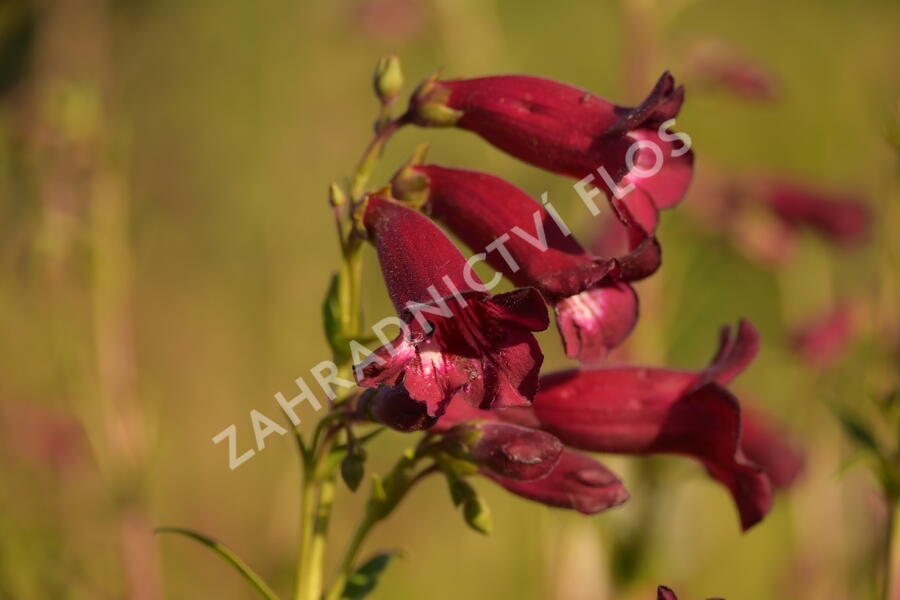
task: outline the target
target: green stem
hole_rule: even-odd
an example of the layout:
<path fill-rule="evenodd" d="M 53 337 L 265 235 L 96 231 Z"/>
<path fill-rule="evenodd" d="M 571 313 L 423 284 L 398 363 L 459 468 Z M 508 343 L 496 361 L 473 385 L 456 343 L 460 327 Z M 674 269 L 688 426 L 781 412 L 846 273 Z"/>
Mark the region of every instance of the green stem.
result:
<path fill-rule="evenodd" d="M 882 590 L 881 599 L 886 600 L 891 600 L 894 544 L 894 532 L 896 524 L 897 508 L 897 502 L 890 493 L 886 493 L 887 511 L 886 526 L 882 556 Z"/>
<path fill-rule="evenodd" d="M 314 470 L 312 461 L 308 461 L 304 466 L 304 474 L 301 495 L 300 518 L 300 544 L 297 569 L 295 593 L 295 600 L 317 600 L 310 586 L 312 579 L 310 572 L 311 567 L 310 558 L 313 536 L 313 529 L 316 516 L 316 495 L 317 487 L 314 482 Z"/>
<path fill-rule="evenodd" d="M 410 477 L 408 473 L 424 455 L 418 453 L 411 458 L 406 456 L 400 459 L 384 482 L 383 487 L 387 495 L 379 501 L 375 501 L 376 492 L 374 487 L 365 515 L 352 537 L 336 576 L 325 600 L 340 600 L 347 582 L 353 571 L 356 560 L 363 543 L 374 526 L 389 516 L 404 497 L 416 484 L 432 474 L 441 470 L 433 465 Z"/>
<path fill-rule="evenodd" d="M 307 575 L 309 582 L 307 587 L 310 591 L 309 598 L 318 600 L 321 596 L 323 585 L 323 573 L 327 531 L 334 497 L 335 484 L 332 476 L 320 482 L 316 517 L 314 521 L 311 544 L 309 551 L 309 566 Z"/>
<path fill-rule="evenodd" d="M 345 588 L 347 582 L 352 572 L 354 563 L 364 541 L 372 529 L 381 519 L 367 512 L 366 516 L 359 524 L 346 551 L 345 556 L 340 566 L 336 577 L 326 597 L 326 600 L 340 600 L 342 594 Z"/>
<path fill-rule="evenodd" d="M 381 128 L 366 148 L 360 160 L 351 184 L 350 191 L 351 198 L 355 201 L 360 200 L 365 190 L 366 185 L 380 157 L 386 143 L 393 134 L 402 126 L 406 124 L 405 116 L 395 120 L 389 121 Z"/>

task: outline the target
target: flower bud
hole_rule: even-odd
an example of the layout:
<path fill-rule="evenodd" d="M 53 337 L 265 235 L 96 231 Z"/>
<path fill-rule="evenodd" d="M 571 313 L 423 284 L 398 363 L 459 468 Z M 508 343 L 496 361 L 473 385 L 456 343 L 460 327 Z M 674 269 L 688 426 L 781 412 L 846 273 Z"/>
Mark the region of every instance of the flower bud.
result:
<path fill-rule="evenodd" d="M 329 204 L 334 208 L 340 208 L 346 204 L 346 195 L 338 184 L 334 182 L 330 184 L 329 191 Z"/>
<path fill-rule="evenodd" d="M 486 421 L 455 426 L 447 435 L 451 453 L 471 461 L 498 475 L 518 480 L 533 480 L 544 476 L 552 470 L 563 450 L 561 442 L 551 434 L 538 430 L 498 421 Z"/>
<path fill-rule="evenodd" d="M 374 78 L 374 88 L 376 94 L 382 102 L 386 104 L 392 102 L 401 92 L 403 85 L 403 76 L 399 58 L 395 55 L 386 55 L 379 59 L 375 69 Z"/>
<path fill-rule="evenodd" d="M 418 125 L 430 127 L 447 127 L 455 125 L 463 115 L 462 111 L 450 107 L 449 103 L 451 91 L 437 80 L 437 73 L 421 83 L 413 93 L 408 111 L 413 121 Z"/>
<path fill-rule="evenodd" d="M 395 386 L 385 385 L 381 386 L 375 390 L 369 390 L 360 398 L 357 408 L 357 417 L 372 420 L 383 424 L 395 430 L 403 432 L 409 432 L 427 429 L 435 423 L 436 418 L 428 416 L 425 405 L 413 399 L 403 385 L 399 384 Z"/>

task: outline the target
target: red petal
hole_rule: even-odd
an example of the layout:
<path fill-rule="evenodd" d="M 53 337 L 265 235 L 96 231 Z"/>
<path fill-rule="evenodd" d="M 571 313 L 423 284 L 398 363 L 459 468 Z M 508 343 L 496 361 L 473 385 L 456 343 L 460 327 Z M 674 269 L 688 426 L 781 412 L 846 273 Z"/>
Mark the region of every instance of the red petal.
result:
<path fill-rule="evenodd" d="M 766 416 L 755 410 L 748 410 L 745 406 L 742 416 L 742 426 L 741 447 L 747 458 L 764 469 L 775 488 L 785 488 L 790 486 L 803 471 L 805 461 L 803 456 L 784 432 Z"/>
<path fill-rule="evenodd" d="M 580 453 L 564 450 L 558 462 L 551 472 L 543 478 L 531 481 L 520 481 L 488 473 L 484 474 L 512 493 L 551 506 L 576 510 L 584 514 L 593 514 L 624 503 L 628 498 L 628 494 L 621 482 L 615 475 L 600 463 L 590 457 Z"/>
<path fill-rule="evenodd" d="M 554 305 L 557 316 L 557 325 L 564 344 L 566 356 L 583 361 L 592 361 L 605 357 L 608 352 L 622 343 L 634 328 L 638 315 L 638 299 L 630 285 L 620 283 L 614 285 L 596 288 L 565 298 Z"/>

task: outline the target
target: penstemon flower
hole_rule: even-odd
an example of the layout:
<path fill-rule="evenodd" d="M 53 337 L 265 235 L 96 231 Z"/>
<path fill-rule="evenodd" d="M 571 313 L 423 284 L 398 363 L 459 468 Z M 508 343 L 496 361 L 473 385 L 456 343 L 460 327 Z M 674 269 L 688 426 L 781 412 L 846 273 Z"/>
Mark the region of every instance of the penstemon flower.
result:
<path fill-rule="evenodd" d="M 635 223 L 629 221 L 630 215 L 620 213 L 632 240 L 633 250 L 622 257 L 596 258 L 584 251 L 555 211 L 551 213 L 521 190 L 500 178 L 488 174 L 433 165 L 411 164 L 395 175 L 392 188 L 399 199 L 420 206 L 431 216 L 444 224 L 476 253 L 484 253 L 487 262 L 518 285 L 536 287 L 554 308 L 567 356 L 584 360 L 601 358 L 625 339 L 637 321 L 638 301 L 634 291 L 628 283 L 651 275 L 660 265 L 660 250 L 657 242 Z"/>
<path fill-rule="evenodd" d="M 569 446 L 587 451 L 634 454 L 669 453 L 690 456 L 703 463 L 711 475 L 729 489 L 740 514 L 742 526 L 747 529 L 763 518 L 771 507 L 771 484 L 762 469 L 745 458 L 740 446 L 741 424 L 740 408 L 736 399 L 724 386 L 748 365 L 758 348 L 758 337 L 753 327 L 744 321 L 733 340 L 725 334 L 718 354 L 710 366 L 699 372 L 637 367 L 610 367 L 550 374 L 541 379 L 541 390 L 532 409 L 540 427 L 553 433 Z"/>
<path fill-rule="evenodd" d="M 629 497 L 618 479 L 594 459 L 570 450 L 638 455 L 655 454 L 679 454 L 695 458 L 707 468 L 709 474 L 728 488 L 740 513 L 742 526 L 746 529 L 760 521 L 771 508 L 772 487 L 786 487 L 798 476 L 803 460 L 781 432 L 755 411 L 743 419 L 738 401 L 724 386 L 745 369 L 757 352 L 759 340 L 755 328 L 743 321 L 733 338 L 725 328 L 719 350 L 713 364 L 700 371 L 634 367 L 609 367 L 551 373 L 543 377 L 532 407 L 503 410 L 479 410 L 463 403 L 452 403 L 441 419 L 427 425 L 435 432 L 444 432 L 465 422 L 491 420 L 550 432 L 569 448 L 546 478 L 538 480 L 512 481 L 495 472 L 481 472 L 513 493 L 553 506 L 572 508 L 588 514 L 619 505 Z"/>
<path fill-rule="evenodd" d="M 381 105 L 375 132 L 346 191 L 335 183 L 329 188 L 342 258 L 323 305 L 324 326 L 333 357 L 312 371 L 328 396 L 328 412 L 308 435 L 300 431 L 294 407 L 304 401 L 318 410 L 321 406 L 301 377 L 301 394 L 292 399 L 275 395 L 292 424 L 303 471 L 295 600 L 362 598 L 371 591 L 393 553 L 384 551 L 360 565 L 359 553 L 372 527 L 387 518 L 417 483 L 436 473 L 446 478 L 450 496 L 469 526 L 483 534 L 490 530 L 489 509 L 467 477 L 478 474 L 519 497 L 589 515 L 623 504 L 630 496 L 617 476 L 588 453 L 679 454 L 696 459 L 731 492 L 745 529 L 759 522 L 771 508 L 772 488 L 790 485 L 802 466 L 802 458 L 765 417 L 754 414 L 744 422 L 738 400 L 725 387 L 752 362 L 760 341 L 754 327 L 742 321 L 734 337 L 726 330 L 713 364 L 699 371 L 604 365 L 540 375 L 544 354 L 533 333 L 549 327 L 547 304 L 553 306 L 567 356 L 587 361 L 597 360 L 624 341 L 636 323 L 638 303 L 632 284 L 659 269 L 661 251 L 655 235 L 659 210 L 679 202 L 691 178 L 693 157 L 685 140 L 667 130 L 681 106 L 684 92 L 667 72 L 642 104 L 627 109 L 562 83 L 518 75 L 454 81 L 426 80 L 413 95 L 408 111 L 392 119 L 391 107 L 403 88 L 399 60 L 386 56 L 377 67 L 373 86 Z M 609 197 L 624 250 L 597 257 L 583 249 L 551 204 L 540 204 L 513 185 L 489 174 L 411 162 L 393 176 L 392 186 L 371 192 L 367 185 L 387 141 L 400 128 L 409 124 L 464 127 L 526 162 L 598 187 L 600 178 L 610 184 Z M 366 446 L 384 427 L 406 433 L 423 432 L 386 475 L 372 475 L 369 499 L 332 583 L 324 585 L 325 547 L 338 473 L 351 492 L 360 488 L 366 466 Z M 382 346 L 365 353 L 361 304 L 362 258 L 367 242 L 374 247 L 386 288 L 397 314 L 372 326 Z M 245 563 L 211 539 L 176 527 L 222 554 L 266 600 L 278 597 Z M 260 451 L 266 436 L 288 431 L 257 413 L 251 415 Z M 476 254 L 467 259 L 431 218 L 446 226 Z M 473 271 L 480 260 L 499 271 L 488 286 Z M 493 296 L 489 291 L 504 275 L 520 288 Z M 393 340 L 383 334 L 384 322 L 401 328 Z M 655 170 L 656 151 L 670 157 Z M 659 598 L 674 599 L 670 589 L 659 587 Z"/>
<path fill-rule="evenodd" d="M 538 291 L 528 288 L 493 296 L 469 269 L 465 258 L 442 232 L 423 215 L 382 196 L 374 195 L 366 199 L 362 219 L 366 234 L 375 247 L 391 299 L 406 326 L 398 338 L 375 351 L 357 369 L 360 385 L 367 387 L 403 383 L 411 398 L 425 405 L 428 416 L 439 416 L 451 400 L 458 397 L 476 406 L 490 408 L 529 405 L 536 391 L 538 375 L 543 355 L 531 332 L 545 330 L 549 323 L 546 310 Z"/>
<path fill-rule="evenodd" d="M 471 131 L 505 152 L 535 166 L 566 176 L 600 182 L 601 178 L 617 182 L 634 183 L 659 209 L 674 206 L 683 197 L 692 176 L 693 154 L 680 137 L 666 130 L 678 113 L 684 98 L 683 88 L 675 86 L 674 78 L 666 71 L 641 105 L 633 107 L 623 107 L 578 88 L 547 79 L 521 75 L 503 75 L 471 79 L 447 80 L 430 79 L 423 83 L 412 96 L 408 112 L 409 119 L 421 126 L 453 126 Z"/>

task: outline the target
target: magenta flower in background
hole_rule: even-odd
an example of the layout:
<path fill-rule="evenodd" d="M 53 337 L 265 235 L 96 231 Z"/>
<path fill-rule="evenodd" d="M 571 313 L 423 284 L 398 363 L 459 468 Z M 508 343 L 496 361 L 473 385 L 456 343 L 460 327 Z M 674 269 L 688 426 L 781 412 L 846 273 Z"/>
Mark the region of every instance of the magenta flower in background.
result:
<path fill-rule="evenodd" d="M 411 397 L 425 406 L 430 417 L 439 416 L 451 399 L 458 397 L 481 408 L 529 405 L 537 389 L 538 372 L 544 356 L 531 332 L 546 329 L 548 322 L 547 312 L 539 293 L 533 289 L 522 289 L 492 297 L 473 273 L 465 277 L 466 259 L 446 236 L 421 213 L 380 196 L 369 196 L 363 215 L 363 221 L 367 235 L 376 248 L 388 291 L 398 313 L 408 327 L 393 342 L 378 349 L 356 368 L 360 385 L 370 387 L 403 384 Z"/>
<path fill-rule="evenodd" d="M 631 215 L 621 212 L 632 250 L 621 257 L 596 258 L 584 250 L 561 221 L 523 191 L 502 179 L 488 174 L 433 165 L 409 165 L 394 177 L 393 188 L 399 198 L 420 204 L 434 218 L 442 222 L 476 253 L 486 253 L 485 261 L 517 285 L 536 287 L 556 311 L 558 325 L 568 357 L 589 360 L 601 358 L 625 339 L 637 321 L 638 304 L 636 295 L 628 282 L 650 276 L 660 265 L 660 250 L 657 242 L 635 223 L 627 221 Z"/>
<path fill-rule="evenodd" d="M 454 126 L 471 131 L 505 152 L 528 163 L 553 172 L 578 179 L 593 176 L 595 186 L 609 193 L 597 171 L 602 168 L 613 182 L 633 183 L 659 209 L 674 206 L 684 195 L 692 177 L 693 155 L 680 139 L 659 127 L 678 114 L 684 97 L 683 87 L 675 87 L 674 78 L 666 71 L 643 103 L 635 107 L 623 107 L 578 88 L 543 78 L 518 75 L 502 75 L 471 79 L 426 81 L 414 94 L 407 114 L 409 119 L 422 126 Z M 634 166 L 645 170 L 647 177 L 638 177 L 635 171 L 629 172 L 626 156 L 632 146 L 640 140 L 655 143 L 662 156 L 662 167 L 651 175 L 647 169 L 659 160 L 651 146 L 639 146 L 632 157 Z"/>
<path fill-rule="evenodd" d="M 871 219 L 870 211 L 859 196 L 851 194 L 842 194 L 822 191 L 788 180 L 771 178 L 761 184 L 760 195 L 763 202 L 786 223 L 794 227 L 808 227 L 836 244 L 851 245 L 863 242 L 868 236 Z"/>
<path fill-rule="evenodd" d="M 710 175 L 698 181 L 694 200 L 686 205 L 694 217 L 708 229 L 726 236 L 740 250 L 751 258 L 776 267 L 791 259 L 800 231 L 807 230 L 815 232 L 826 240 L 843 248 L 859 245 L 868 239 L 871 226 L 871 212 L 861 196 L 819 190 L 785 178 L 759 174 L 743 178 Z"/>
<path fill-rule="evenodd" d="M 687 76 L 691 83 L 704 87 L 718 88 L 726 91 L 738 98 L 749 101 L 770 102 L 777 99 L 781 92 L 781 87 L 775 75 L 767 68 L 758 62 L 741 54 L 726 43 L 719 40 L 706 40 L 694 46 L 691 50 L 686 66 Z"/>
<path fill-rule="evenodd" d="M 791 345 L 793 350 L 812 367 L 823 369 L 833 365 L 848 348 L 856 333 L 852 307 L 848 304 L 841 304 L 816 316 L 794 329 L 791 338 Z"/>

